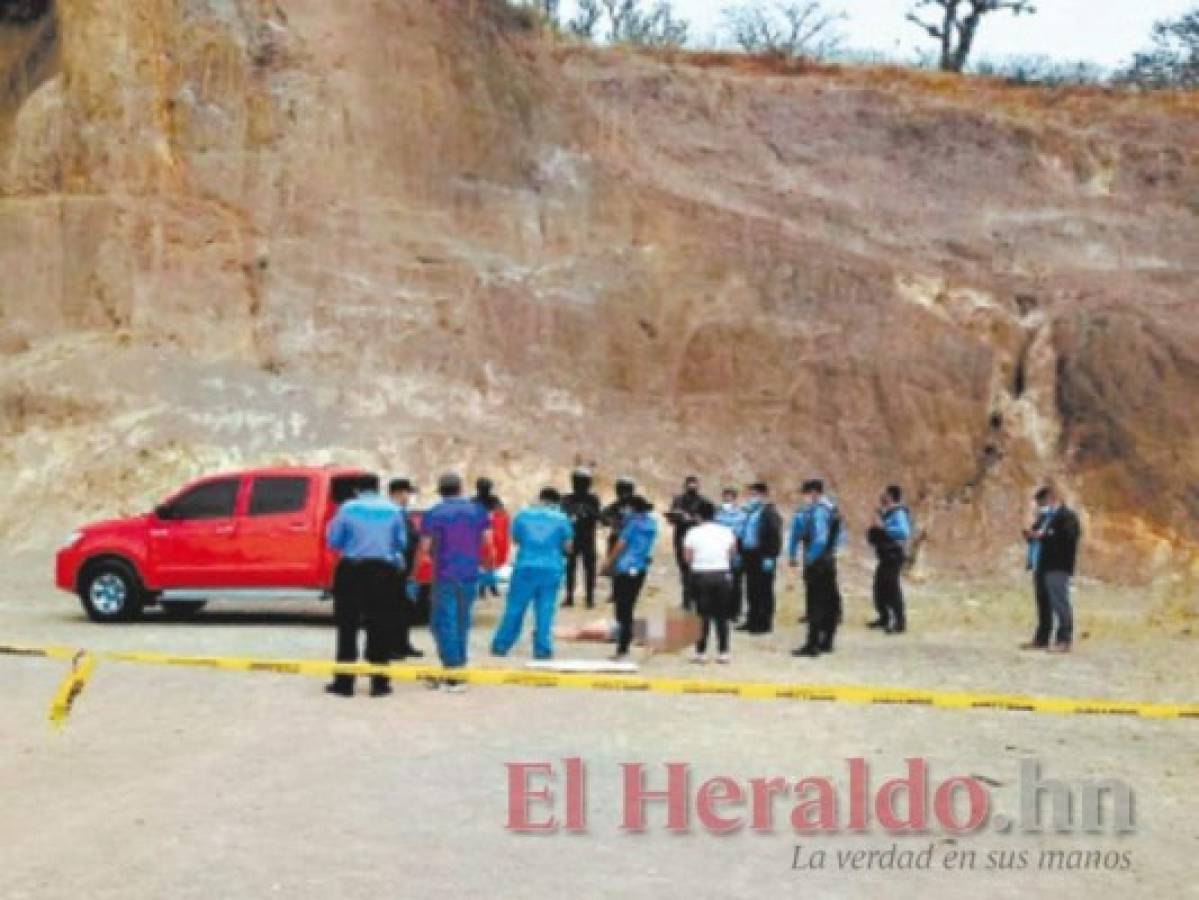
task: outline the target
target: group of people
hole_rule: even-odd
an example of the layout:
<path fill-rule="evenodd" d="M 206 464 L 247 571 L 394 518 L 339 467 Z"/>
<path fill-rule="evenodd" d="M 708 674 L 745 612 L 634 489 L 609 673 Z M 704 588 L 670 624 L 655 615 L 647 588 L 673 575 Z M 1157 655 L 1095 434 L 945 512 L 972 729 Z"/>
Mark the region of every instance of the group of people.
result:
<path fill-rule="evenodd" d="M 741 505 L 737 488 L 724 488 L 719 510 L 701 494 L 698 477 L 686 479 L 682 493 L 674 498 L 667 517 L 674 527 L 675 556 L 683 589 L 683 608 L 695 610 L 704 620 L 704 635 L 715 626 L 720 647 L 718 661 L 727 661 L 728 623 L 740 619 L 744 596 L 745 616 L 738 630 L 755 635 L 773 632 L 776 607 L 775 584 L 778 561 L 783 552 L 783 520 L 764 481 L 749 485 L 747 502 Z M 790 566 L 803 569 L 807 640 L 792 655 L 814 657 L 833 652 L 836 633 L 844 612 L 837 570 L 837 556 L 846 536 L 840 509 L 821 479 L 809 479 L 802 484 L 803 503 L 792 517 L 785 549 Z M 907 630 L 900 574 L 912 536 L 912 521 L 900 487 L 892 484 L 883 493 L 868 537 L 879 557 L 875 583 L 875 605 L 879 617 L 870 625 L 895 635 Z M 702 662 L 707 640 L 701 639 L 694 658 Z M 726 548 L 727 558 L 716 560 L 717 548 Z"/>
<path fill-rule="evenodd" d="M 384 499 L 377 480 L 365 480 L 357 496 L 343 504 L 327 527 L 328 544 L 340 557 L 333 585 L 338 662 L 357 662 L 359 630 L 367 631 L 365 658 L 373 665 L 422 654 L 410 642 L 411 609 L 405 583 L 420 550 L 431 568 L 431 627 L 443 670 L 465 668 L 474 600 L 498 583 L 493 572 L 507 561 L 509 539 L 516 549 L 504 610 L 490 645 L 493 656 L 506 657 L 519 640 L 530 608 L 533 614 L 533 657 L 552 659 L 553 622 L 563 581 L 567 584 L 563 606 L 574 606 L 582 568 L 582 595 L 588 608 L 595 606 L 598 575 L 611 576 L 617 661 L 627 658 L 633 638 L 634 610 L 651 569 L 658 533 L 652 505 L 627 477 L 616 481 L 614 500 L 605 506 L 594 492 L 591 472 L 582 468 L 573 473 L 571 490 L 565 495 L 550 486 L 509 522 L 489 480 L 480 478 L 475 498 L 463 497 L 463 478 L 451 472 L 438 479 L 439 502 L 422 514 L 418 527 L 408 507 L 416 491 L 409 479 L 393 480 Z M 725 487 L 719 507 L 701 494 L 699 478 L 690 476 L 668 510 L 684 608 L 698 614 L 702 624 L 692 661 L 705 662 L 714 632 L 716 663 L 729 663 L 731 626 L 754 636 L 774 630 L 776 566 L 785 549 L 790 566 L 803 570 L 807 639 L 791 653 L 800 658 L 831 653 L 844 614 L 836 560 L 847 535 L 841 511 L 819 478 L 802 484 L 803 503 L 792 517 L 784 546 L 783 520 L 764 481 L 749 485 L 744 503 L 737 488 Z M 1069 593 L 1080 530 L 1077 517 L 1046 487 L 1037 493 L 1038 516 L 1024 534 L 1037 597 L 1038 629 L 1029 647 L 1069 650 L 1073 637 Z M 886 486 L 866 536 L 877 556 L 874 584 L 875 620 L 868 625 L 895 636 L 907 631 L 902 576 L 913 535 L 913 522 L 899 485 Z M 326 689 L 341 696 L 354 693 L 354 677 L 339 674 Z M 463 681 L 452 676 L 429 684 L 455 693 L 464 690 Z M 391 693 L 387 678 L 374 676 L 371 695 Z M 603 555 L 597 546 L 600 527 L 609 531 Z M 1050 643 L 1054 616 L 1059 621 L 1055 642 Z"/>

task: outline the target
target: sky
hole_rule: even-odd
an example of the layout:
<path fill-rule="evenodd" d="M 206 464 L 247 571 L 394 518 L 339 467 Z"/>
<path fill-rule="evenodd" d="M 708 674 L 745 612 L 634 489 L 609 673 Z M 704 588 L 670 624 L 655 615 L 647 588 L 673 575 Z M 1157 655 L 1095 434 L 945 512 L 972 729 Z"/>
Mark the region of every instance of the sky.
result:
<path fill-rule="evenodd" d="M 1066 61 L 1090 61 L 1112 68 L 1127 61 L 1135 51 L 1149 44 L 1152 23 L 1161 18 L 1172 18 L 1196 6 L 1198 0 L 1039 0 L 1037 15 L 1031 17 L 997 13 L 985 21 L 976 44 L 975 59 L 1030 55 L 1046 55 Z M 915 0 L 823 0 L 828 8 L 843 10 L 850 18 L 843 26 L 848 45 L 856 50 L 873 50 L 901 58 L 915 57 L 918 48 L 933 48 L 933 41 L 904 19 Z M 672 0 L 678 14 L 692 21 L 692 39 L 701 44 L 719 29 L 722 9 L 745 0 Z M 564 0 L 563 7 L 573 14 L 573 0 Z"/>

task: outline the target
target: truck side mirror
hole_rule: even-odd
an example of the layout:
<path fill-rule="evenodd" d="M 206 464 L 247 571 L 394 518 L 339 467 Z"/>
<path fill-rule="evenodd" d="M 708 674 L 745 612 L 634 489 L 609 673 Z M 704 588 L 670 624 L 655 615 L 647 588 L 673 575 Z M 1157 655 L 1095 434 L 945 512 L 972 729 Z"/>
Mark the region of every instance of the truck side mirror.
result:
<path fill-rule="evenodd" d="M 164 521 L 169 521 L 172 517 L 172 508 L 167 504 L 161 504 L 155 508 L 154 513 L 157 518 Z"/>

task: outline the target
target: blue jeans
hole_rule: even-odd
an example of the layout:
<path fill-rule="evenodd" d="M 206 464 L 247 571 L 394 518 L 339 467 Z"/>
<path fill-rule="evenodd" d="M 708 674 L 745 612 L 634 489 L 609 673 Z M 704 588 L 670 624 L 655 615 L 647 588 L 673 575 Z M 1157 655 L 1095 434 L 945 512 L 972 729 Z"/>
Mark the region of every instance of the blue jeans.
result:
<path fill-rule="evenodd" d="M 1057 620 L 1056 643 L 1060 646 L 1068 646 L 1072 644 L 1073 634 L 1073 614 L 1070 596 L 1071 575 L 1063 571 L 1050 571 L 1043 574 L 1045 590 L 1053 613 Z"/>
<path fill-rule="evenodd" d="M 466 665 L 472 608 L 478 593 L 478 583 L 476 579 L 459 581 L 443 580 L 435 581 L 432 587 L 432 614 L 431 625 L 442 666 L 446 668 L 461 668 Z"/>
<path fill-rule="evenodd" d="M 533 605 L 535 622 L 533 642 L 533 652 L 536 659 L 552 659 L 552 625 L 557 606 L 557 597 L 563 576 L 561 572 L 553 569 L 519 568 L 513 571 L 503 617 L 493 639 L 492 653 L 502 656 L 507 655 L 520 636 L 528 606 Z"/>

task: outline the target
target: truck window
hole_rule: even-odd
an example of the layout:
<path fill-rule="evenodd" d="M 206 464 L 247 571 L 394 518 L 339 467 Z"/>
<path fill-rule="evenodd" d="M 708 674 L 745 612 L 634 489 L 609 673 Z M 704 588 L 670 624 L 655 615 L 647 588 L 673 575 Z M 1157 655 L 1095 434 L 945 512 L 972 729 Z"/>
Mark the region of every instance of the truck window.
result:
<path fill-rule="evenodd" d="M 255 478 L 252 487 L 249 509 L 249 516 L 265 516 L 301 512 L 307 507 L 310 487 L 310 479 L 303 477 L 284 477 L 267 476 Z"/>
<path fill-rule="evenodd" d="M 330 485 L 330 495 L 333 506 L 339 506 L 347 500 L 354 497 L 367 478 L 363 475 L 352 475 L 332 478 Z"/>
<path fill-rule="evenodd" d="M 205 483 L 195 487 L 176 498 L 169 506 L 170 519 L 179 521 L 229 518 L 233 516 L 240 482 L 236 478 Z"/>

